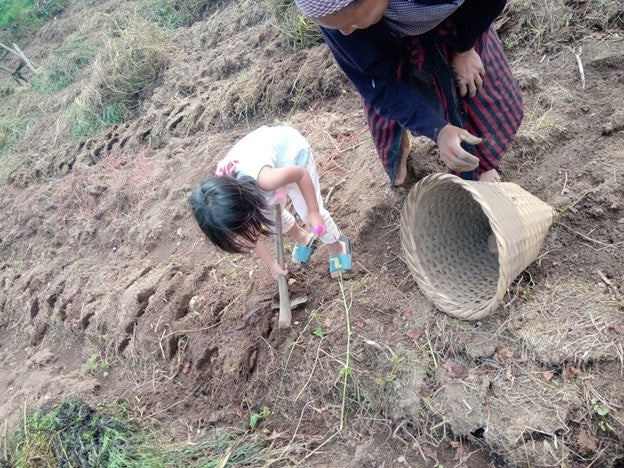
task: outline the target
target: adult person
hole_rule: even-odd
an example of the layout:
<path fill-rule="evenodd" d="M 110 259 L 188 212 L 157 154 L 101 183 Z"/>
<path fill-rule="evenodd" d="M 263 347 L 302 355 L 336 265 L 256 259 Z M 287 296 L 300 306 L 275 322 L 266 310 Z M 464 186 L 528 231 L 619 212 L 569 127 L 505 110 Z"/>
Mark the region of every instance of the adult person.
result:
<path fill-rule="evenodd" d="M 450 169 L 466 179 L 492 182 L 499 181 L 498 164 L 514 138 L 523 116 L 521 91 L 512 75 L 500 41 L 491 25 L 504 8 L 506 0 L 294 0 L 303 14 L 318 24 L 335 59 L 362 96 L 366 115 L 379 157 L 392 183 L 403 186 L 407 175 L 407 161 L 411 146 L 408 133 L 428 137 L 437 143 L 441 159 Z"/>

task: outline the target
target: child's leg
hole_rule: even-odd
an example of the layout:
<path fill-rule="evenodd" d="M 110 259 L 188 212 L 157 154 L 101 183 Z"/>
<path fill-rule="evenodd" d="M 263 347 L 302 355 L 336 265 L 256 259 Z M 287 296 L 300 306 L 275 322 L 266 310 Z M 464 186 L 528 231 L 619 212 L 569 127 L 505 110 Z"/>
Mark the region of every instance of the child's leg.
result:
<path fill-rule="evenodd" d="M 284 208 L 281 209 L 282 232 L 289 235 L 296 243 L 305 246 L 307 246 L 313 238 L 313 234 L 307 231 L 296 223 L 294 216 Z M 300 266 L 301 262 L 293 259 L 293 264 L 296 266 Z M 275 221 L 275 212 L 273 207 L 272 212 L 271 220 Z"/>
<path fill-rule="evenodd" d="M 329 213 L 323 206 L 323 201 L 321 196 L 319 178 L 311 151 L 306 166 L 305 166 L 309 173 L 314 187 L 319 210 L 324 222 L 326 230 L 324 234 L 320 236 L 320 240 L 326 244 L 332 244 L 337 242 L 340 236 L 340 231 Z M 308 214 L 308 208 L 303 197 L 297 187 L 288 190 L 288 195 L 291 199 L 294 207 L 300 218 L 305 222 Z"/>
<path fill-rule="evenodd" d="M 315 163 L 311 151 L 306 166 L 312 180 L 320 213 L 323 219 L 325 226 L 325 233 L 320 236 L 320 240 L 327 245 L 331 256 L 348 253 L 347 244 L 340 239 L 341 237 L 340 231 L 328 211 L 324 208 L 322 198 L 320 192 L 320 185 Z M 296 211 L 302 220 L 306 220 L 308 213 L 308 209 L 304 199 L 298 188 L 292 188 L 287 192 L 292 201 Z M 340 277 L 340 271 L 334 271 L 330 275 L 335 278 Z"/>

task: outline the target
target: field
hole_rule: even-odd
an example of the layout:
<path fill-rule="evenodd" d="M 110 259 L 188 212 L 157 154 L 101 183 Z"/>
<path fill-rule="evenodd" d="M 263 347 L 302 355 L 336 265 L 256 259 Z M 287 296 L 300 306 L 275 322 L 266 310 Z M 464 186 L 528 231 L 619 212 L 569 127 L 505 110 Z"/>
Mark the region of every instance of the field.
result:
<path fill-rule="evenodd" d="M 0 42 L 17 43 L 39 69 L 20 87 L 5 73 L 0 79 L 0 466 L 54 466 L 89 459 L 92 466 L 466 466 L 538 466 L 601 467 L 624 466 L 624 9 L 619 1 L 512 0 L 496 24 L 525 96 L 525 121 L 501 168 L 504 179 L 518 184 L 554 207 L 559 212 L 537 260 L 513 283 L 499 312 L 477 322 L 458 321 L 438 311 L 423 297 L 402 258 L 398 220 L 407 191 L 390 187 L 375 154 L 359 99 L 313 28 L 281 1 L 146 0 L 54 1 L 0 3 Z M 203 239 L 186 202 L 191 190 L 209 175 L 234 141 L 255 127 L 279 122 L 295 125 L 312 143 L 328 208 L 354 244 L 354 269 L 339 282 L 329 280 L 325 250 L 316 251 L 310 266 L 292 276 L 290 296 L 308 295 L 308 304 L 294 312 L 292 329 L 278 331 L 274 280 L 252 256 L 222 254 Z M 410 171 L 418 178 L 444 170 L 430 141 L 414 138 Z"/>

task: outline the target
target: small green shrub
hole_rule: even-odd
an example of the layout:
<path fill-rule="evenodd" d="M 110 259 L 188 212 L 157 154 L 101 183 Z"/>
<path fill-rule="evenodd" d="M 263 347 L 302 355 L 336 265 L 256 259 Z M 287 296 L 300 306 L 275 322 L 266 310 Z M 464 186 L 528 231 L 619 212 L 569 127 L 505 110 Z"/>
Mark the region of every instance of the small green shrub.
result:
<path fill-rule="evenodd" d="M 28 418 L 17 435 L 13 459 L 15 468 L 38 466 L 111 466 L 110 462 L 127 452 L 133 434 L 128 424 L 124 421 L 108 415 L 97 413 L 84 402 L 76 401 L 67 401 L 54 408 L 43 408 L 37 411 Z"/>

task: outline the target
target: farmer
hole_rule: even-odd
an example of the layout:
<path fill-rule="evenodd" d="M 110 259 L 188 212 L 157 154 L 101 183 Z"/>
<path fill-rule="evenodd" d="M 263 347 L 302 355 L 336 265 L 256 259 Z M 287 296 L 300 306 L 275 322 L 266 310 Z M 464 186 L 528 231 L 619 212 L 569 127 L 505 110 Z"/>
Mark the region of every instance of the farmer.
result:
<path fill-rule="evenodd" d="M 498 164 L 514 138 L 523 116 L 521 91 L 512 75 L 499 39 L 491 25 L 504 8 L 506 0 L 459 0 L 451 1 L 427 0 L 295 0 L 303 14 L 319 24 L 326 41 L 337 62 L 361 94 L 370 130 L 380 159 L 392 183 L 398 186 L 405 184 L 410 143 L 408 132 L 428 137 L 437 143 L 441 159 L 449 168 L 468 180 L 499 181 Z"/>
<path fill-rule="evenodd" d="M 264 126 L 249 133 L 236 143 L 218 164 L 215 175 L 199 185 L 190 196 L 190 203 L 196 221 L 208 239 L 217 247 L 227 252 L 238 253 L 253 250 L 275 277 L 287 273 L 274 258 L 266 241 L 266 236 L 270 234 L 270 227 L 274 224 L 275 204 L 285 204 L 285 196 L 289 197 L 300 219 L 307 221 L 310 231 L 298 225 L 293 215 L 283 208 L 281 221 L 284 231 L 292 237 L 295 243 L 292 255 L 292 264 L 297 269 L 306 264 L 317 245 L 315 232 L 319 235 L 318 239 L 327 246 L 330 254 L 329 268 L 332 278 L 338 278 L 341 272 L 351 269 L 351 249 L 350 240 L 342 234 L 329 213 L 323 206 L 318 175 L 309 143 L 297 130 L 289 126 Z"/>

